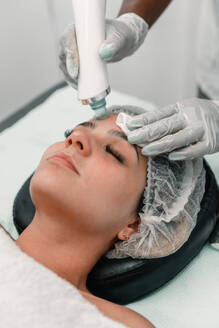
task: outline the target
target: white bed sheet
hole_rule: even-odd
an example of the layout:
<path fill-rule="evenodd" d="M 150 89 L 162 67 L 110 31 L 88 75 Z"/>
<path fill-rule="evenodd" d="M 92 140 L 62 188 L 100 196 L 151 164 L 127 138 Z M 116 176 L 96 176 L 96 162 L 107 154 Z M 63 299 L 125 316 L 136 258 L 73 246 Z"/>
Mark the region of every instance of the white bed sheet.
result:
<path fill-rule="evenodd" d="M 84 106 L 80 105 L 76 97 L 76 93 L 71 88 L 67 87 L 57 91 L 34 110 L 21 119 L 14 125 L 4 131 L 0 134 L 0 179 L 1 183 L 0 194 L 0 222 L 13 238 L 17 240 L 18 234 L 13 224 L 12 215 L 12 211 L 13 201 L 16 194 L 26 179 L 35 169 L 45 149 L 53 143 L 64 139 L 64 133 L 65 129 L 73 127 L 75 124 L 88 119 L 93 115 L 91 110 Z M 149 319 L 158 328 L 219 328 L 219 316 L 218 312 L 219 304 L 219 252 L 212 248 L 207 244 L 196 258 L 179 274 L 167 284 L 150 295 L 139 301 L 128 304 L 128 307 L 140 313 Z M 152 103 L 115 91 L 112 92 L 108 97 L 108 105 L 119 104 L 129 104 L 143 106 L 153 110 L 154 106 Z M 205 156 L 216 175 L 218 183 L 219 181 L 219 154 Z"/>

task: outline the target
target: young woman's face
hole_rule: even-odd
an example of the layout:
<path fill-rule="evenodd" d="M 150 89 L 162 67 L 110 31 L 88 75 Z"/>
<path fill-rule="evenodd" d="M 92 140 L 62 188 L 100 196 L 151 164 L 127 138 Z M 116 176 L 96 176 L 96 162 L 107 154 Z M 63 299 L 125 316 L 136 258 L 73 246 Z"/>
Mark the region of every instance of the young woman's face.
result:
<path fill-rule="evenodd" d="M 100 121 L 94 119 L 77 126 L 66 140 L 54 144 L 45 151 L 34 175 L 31 181 L 30 190 L 32 199 L 37 209 L 46 209 L 47 213 L 56 216 L 59 212 L 59 217 L 68 225 L 72 223 L 72 227 L 93 233 L 114 232 L 122 228 L 132 216 L 136 215 L 136 210 L 140 196 L 145 188 L 146 182 L 147 158 L 143 156 L 139 148 L 128 143 L 124 134 L 115 122 L 117 115 L 112 115 L 108 118 Z M 53 156 L 61 154 L 61 153 L 67 154 L 77 170 L 75 171 L 65 166 L 60 160 Z"/>

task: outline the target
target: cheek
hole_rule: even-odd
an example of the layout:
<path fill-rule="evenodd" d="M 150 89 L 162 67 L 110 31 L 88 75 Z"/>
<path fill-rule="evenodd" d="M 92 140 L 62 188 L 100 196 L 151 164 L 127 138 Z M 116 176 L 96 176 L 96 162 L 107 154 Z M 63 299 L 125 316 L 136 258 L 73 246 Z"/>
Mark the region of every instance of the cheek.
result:
<path fill-rule="evenodd" d="M 63 142 L 59 142 L 54 144 L 45 150 L 39 163 L 37 167 L 33 177 L 31 180 L 30 189 L 31 197 L 34 203 L 35 196 L 43 193 L 46 198 L 50 193 L 54 198 L 58 196 L 64 198 L 65 195 L 64 192 L 68 193 L 67 192 L 64 186 L 68 186 L 69 182 L 69 176 L 62 172 L 59 168 L 52 165 L 45 160 L 60 151 L 63 150 L 64 144 Z"/>
<path fill-rule="evenodd" d="M 85 187 L 90 186 L 89 191 L 89 202 L 91 206 L 93 205 L 98 206 L 98 211 L 101 215 L 105 215 L 109 214 L 112 218 L 118 215 L 129 215 L 130 213 L 135 207 L 139 192 L 139 185 L 137 181 L 135 176 L 131 174 L 129 170 L 118 166 L 114 164 L 110 165 L 107 163 L 103 163 L 99 162 L 94 169 L 93 165 L 89 176 L 85 183 Z"/>
<path fill-rule="evenodd" d="M 64 142 L 58 142 L 54 144 L 45 150 L 43 154 L 39 164 L 44 160 L 51 156 L 57 152 L 63 150 L 64 146 Z"/>

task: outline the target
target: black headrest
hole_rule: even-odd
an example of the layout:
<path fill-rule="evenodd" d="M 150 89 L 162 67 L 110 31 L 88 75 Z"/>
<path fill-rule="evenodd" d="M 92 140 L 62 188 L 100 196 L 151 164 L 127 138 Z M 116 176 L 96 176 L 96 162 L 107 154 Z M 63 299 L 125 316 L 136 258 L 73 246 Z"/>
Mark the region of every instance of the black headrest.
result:
<path fill-rule="evenodd" d="M 205 160 L 204 161 L 206 172 L 206 181 L 205 192 L 201 204 L 201 209 L 198 215 L 197 223 L 188 240 L 178 251 L 171 255 L 162 258 L 154 259 L 134 259 L 130 257 L 123 259 L 108 259 L 104 256 L 99 260 L 88 276 L 87 285 L 88 289 L 95 295 L 119 304 L 126 304 L 146 295 L 165 284 L 184 268 L 200 251 L 208 239 L 213 230 L 216 223 L 218 209 L 217 204 L 219 192 L 216 180 L 213 173 Z M 29 191 L 29 185 L 34 172 L 25 182 L 17 194 L 13 206 L 13 217 L 16 228 L 19 234 L 30 224 L 34 216 L 35 208 L 32 202 Z"/>

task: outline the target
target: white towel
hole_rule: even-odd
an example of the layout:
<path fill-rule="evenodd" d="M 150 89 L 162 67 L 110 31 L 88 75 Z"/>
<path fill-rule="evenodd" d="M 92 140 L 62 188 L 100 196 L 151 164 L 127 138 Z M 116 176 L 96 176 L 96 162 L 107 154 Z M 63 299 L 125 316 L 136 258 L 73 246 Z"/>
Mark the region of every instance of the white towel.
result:
<path fill-rule="evenodd" d="M 125 326 L 105 316 L 99 311 L 95 305 L 87 301 L 72 284 L 63 279 L 43 265 L 39 263 L 22 251 L 2 228 L 0 228 L 0 250 L 1 254 L 0 259 L 0 327 L 11 328 L 81 328 L 125 328 Z"/>

